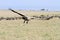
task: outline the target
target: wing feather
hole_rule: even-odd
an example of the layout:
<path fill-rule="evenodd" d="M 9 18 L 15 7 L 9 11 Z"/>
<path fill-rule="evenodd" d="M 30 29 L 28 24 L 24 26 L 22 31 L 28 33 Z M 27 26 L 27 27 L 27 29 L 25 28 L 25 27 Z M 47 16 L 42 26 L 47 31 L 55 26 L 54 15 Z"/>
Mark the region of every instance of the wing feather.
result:
<path fill-rule="evenodd" d="M 8 10 L 11 10 L 13 12 L 19 14 L 17 15 L 26 16 L 22 14 L 15 11 L 11 9 Z"/>

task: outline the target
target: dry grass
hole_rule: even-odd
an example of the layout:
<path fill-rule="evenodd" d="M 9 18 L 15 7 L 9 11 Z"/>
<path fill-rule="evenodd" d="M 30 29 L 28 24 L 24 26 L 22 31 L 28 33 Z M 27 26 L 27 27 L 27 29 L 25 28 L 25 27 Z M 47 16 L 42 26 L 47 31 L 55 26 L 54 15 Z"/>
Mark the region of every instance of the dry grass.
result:
<path fill-rule="evenodd" d="M 9 21 L 9 20 L 2 20 L 2 21 L 0 21 L 0 40 L 60 40 L 60 19 L 55 18 L 50 20 L 32 20 L 28 24 L 23 24 L 23 20 L 11 20 Z M 29 16 L 38 15 L 38 16 L 40 15 L 43 14 L 43 15 L 46 15 L 49 14 L 49 15 L 55 15 L 56 14 L 56 15 L 59 15 L 60 12 L 33 12 L 33 11 L 19 11 L 23 13 L 25 12 L 26 14 L 24 14 Z M 18 16 L 16 14 L 12 14 L 12 12 L 11 11 L 9 11 L 8 10 L 6 11 L 4 10 L 4 11 L 0 11 L 1 16 L 4 16 L 4 17 Z M 48 13 L 46 14 L 46 13 Z"/>

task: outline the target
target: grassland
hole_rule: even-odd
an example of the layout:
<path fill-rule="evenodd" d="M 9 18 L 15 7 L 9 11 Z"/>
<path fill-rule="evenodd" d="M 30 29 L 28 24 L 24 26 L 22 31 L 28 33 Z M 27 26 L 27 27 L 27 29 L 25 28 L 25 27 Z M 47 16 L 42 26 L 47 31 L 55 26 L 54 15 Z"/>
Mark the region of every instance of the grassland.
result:
<path fill-rule="evenodd" d="M 24 24 L 22 19 L 20 20 L 4 20 L 0 21 L 0 40 L 60 40 L 60 19 L 56 18 L 52 18 L 54 19 L 46 20 L 34 20 L 36 19 L 29 21 L 29 23 L 28 24 Z M 39 11 L 41 12 L 37 11 L 17 11 L 23 13 L 26 15 L 31 16 L 35 15 L 38 16 L 40 16 L 41 14 L 46 15 L 60 15 L 60 12 L 43 12 Z M 12 12 L 8 10 L 0 10 L 0 17 L 13 17 L 18 16 L 20 15 L 15 14 Z"/>

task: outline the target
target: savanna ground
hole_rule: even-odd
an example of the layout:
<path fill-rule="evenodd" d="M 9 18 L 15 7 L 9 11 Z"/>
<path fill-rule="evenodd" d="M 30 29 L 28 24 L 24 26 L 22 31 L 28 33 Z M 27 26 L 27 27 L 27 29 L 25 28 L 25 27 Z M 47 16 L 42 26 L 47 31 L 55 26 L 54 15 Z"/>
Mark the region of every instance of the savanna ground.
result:
<path fill-rule="evenodd" d="M 20 20 L 4 20 L 0 21 L 0 40 L 60 40 L 60 19 L 56 18 L 52 18 L 54 19 L 46 20 L 40 20 L 34 19 L 30 21 L 29 22 L 28 24 L 24 24 L 22 19 Z M 41 12 L 37 11 L 20 11 L 22 10 L 18 11 L 19 12 L 26 14 L 24 15 L 33 16 L 33 15 L 40 16 L 41 14 L 46 15 L 60 15 L 60 12 L 43 12 L 39 11 Z M 13 17 L 20 16 L 8 10 L 0 10 L 0 17 Z"/>

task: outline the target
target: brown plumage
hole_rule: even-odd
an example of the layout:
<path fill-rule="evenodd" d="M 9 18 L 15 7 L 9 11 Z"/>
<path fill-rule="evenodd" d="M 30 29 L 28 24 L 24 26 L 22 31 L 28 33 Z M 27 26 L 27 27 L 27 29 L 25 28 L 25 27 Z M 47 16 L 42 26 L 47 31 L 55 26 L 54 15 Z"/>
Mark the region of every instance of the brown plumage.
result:
<path fill-rule="evenodd" d="M 11 9 L 8 9 L 15 13 L 23 17 L 21 18 L 24 20 L 24 24 L 26 22 L 27 24 L 29 20 L 28 17 L 22 14 L 15 11 Z"/>

